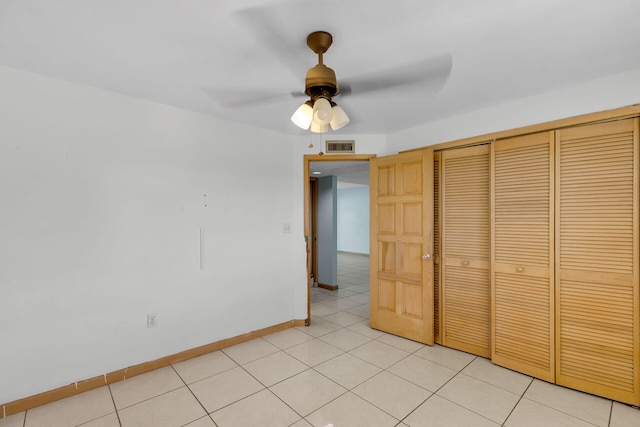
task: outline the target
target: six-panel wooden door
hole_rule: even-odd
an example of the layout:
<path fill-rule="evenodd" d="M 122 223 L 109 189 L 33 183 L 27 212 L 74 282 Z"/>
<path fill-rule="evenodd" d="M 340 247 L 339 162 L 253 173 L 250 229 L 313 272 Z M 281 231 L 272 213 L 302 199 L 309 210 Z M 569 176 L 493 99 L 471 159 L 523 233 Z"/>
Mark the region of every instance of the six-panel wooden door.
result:
<path fill-rule="evenodd" d="M 371 224 L 370 253 L 370 327 L 427 344 L 433 344 L 433 263 L 432 259 L 433 237 L 433 150 L 423 150 L 393 156 L 371 159 L 370 164 L 370 220 Z"/>

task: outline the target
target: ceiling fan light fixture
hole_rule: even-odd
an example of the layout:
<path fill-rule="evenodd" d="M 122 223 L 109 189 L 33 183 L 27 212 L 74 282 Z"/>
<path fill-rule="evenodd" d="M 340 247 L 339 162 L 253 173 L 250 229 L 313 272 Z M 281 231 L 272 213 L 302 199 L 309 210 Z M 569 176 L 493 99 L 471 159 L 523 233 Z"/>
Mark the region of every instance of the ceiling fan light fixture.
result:
<path fill-rule="evenodd" d="M 324 133 L 328 131 L 330 126 L 333 131 L 343 128 L 351 121 L 344 110 L 332 101 L 333 97 L 340 94 L 340 89 L 337 82 L 335 72 L 323 63 L 323 55 L 331 45 L 333 40 L 332 35 L 325 31 L 315 31 L 307 36 L 307 46 L 318 55 L 318 64 L 307 71 L 305 83 L 305 92 L 311 99 L 297 109 L 291 118 L 292 122 L 302 129 L 307 129 L 315 133 Z"/>
<path fill-rule="evenodd" d="M 320 124 L 318 123 L 314 120 L 313 122 L 312 120 L 309 131 L 316 133 L 324 133 L 328 132 L 329 125 L 327 124 Z"/>
<path fill-rule="evenodd" d="M 330 122 L 331 128 L 335 131 L 340 129 L 347 125 L 350 121 L 349 117 L 341 107 L 334 103 L 332 103 L 332 118 Z"/>
<path fill-rule="evenodd" d="M 313 122 L 322 125 L 328 125 L 332 118 L 332 110 L 330 102 L 324 97 L 320 97 L 315 100 L 313 107 Z"/>
<path fill-rule="evenodd" d="M 291 118 L 291 121 L 297 126 L 305 130 L 309 129 L 311 123 L 313 119 L 313 105 L 311 101 L 307 101 L 299 107 L 294 113 Z"/>

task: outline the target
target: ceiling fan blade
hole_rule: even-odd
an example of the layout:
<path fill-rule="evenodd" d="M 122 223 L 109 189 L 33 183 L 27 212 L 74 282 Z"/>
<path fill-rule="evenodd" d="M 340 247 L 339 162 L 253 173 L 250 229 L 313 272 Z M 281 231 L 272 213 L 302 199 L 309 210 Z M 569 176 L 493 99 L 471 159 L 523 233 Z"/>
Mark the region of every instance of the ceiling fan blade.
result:
<path fill-rule="evenodd" d="M 206 88 L 202 90 L 214 101 L 222 107 L 231 109 L 248 108 L 260 106 L 286 101 L 291 99 L 291 95 L 285 91 L 279 92 L 268 91 L 252 88 L 239 89 L 221 88 Z"/>
<path fill-rule="evenodd" d="M 452 56 L 449 54 L 443 54 L 428 59 L 408 64 L 404 66 L 395 68 L 372 72 L 361 76 L 352 78 L 339 82 L 340 90 L 340 96 L 372 92 L 405 86 L 415 86 L 420 92 L 427 91 L 431 94 L 435 94 L 443 87 L 452 71 Z"/>
<path fill-rule="evenodd" d="M 236 11 L 231 16 L 252 34 L 257 43 L 267 51 L 269 55 L 281 63 L 297 78 L 304 76 L 308 68 L 314 64 L 310 61 L 314 56 L 306 55 L 303 37 L 294 37 L 286 36 L 282 29 L 288 26 L 286 15 L 282 13 L 292 6 L 287 1 L 264 6 L 256 6 Z"/>

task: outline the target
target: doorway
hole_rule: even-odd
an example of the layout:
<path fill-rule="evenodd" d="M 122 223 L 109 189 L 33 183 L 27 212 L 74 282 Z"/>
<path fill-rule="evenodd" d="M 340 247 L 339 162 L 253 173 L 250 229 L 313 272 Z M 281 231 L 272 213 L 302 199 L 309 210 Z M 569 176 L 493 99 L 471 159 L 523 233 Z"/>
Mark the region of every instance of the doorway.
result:
<path fill-rule="evenodd" d="M 322 192 L 324 186 L 326 191 L 333 191 L 333 202 L 337 203 L 338 182 L 342 190 L 369 184 L 368 172 L 370 159 L 376 155 L 305 155 L 304 160 L 304 229 L 307 252 L 307 324 L 311 323 L 311 298 L 312 288 L 317 283 L 328 289 L 338 289 L 338 265 L 337 240 L 338 236 L 337 219 L 337 214 L 331 215 L 331 219 L 322 225 L 322 221 L 328 214 L 318 213 L 318 207 L 322 202 Z M 337 205 L 329 208 L 337 212 Z M 323 260 L 323 256 L 331 258 Z"/>

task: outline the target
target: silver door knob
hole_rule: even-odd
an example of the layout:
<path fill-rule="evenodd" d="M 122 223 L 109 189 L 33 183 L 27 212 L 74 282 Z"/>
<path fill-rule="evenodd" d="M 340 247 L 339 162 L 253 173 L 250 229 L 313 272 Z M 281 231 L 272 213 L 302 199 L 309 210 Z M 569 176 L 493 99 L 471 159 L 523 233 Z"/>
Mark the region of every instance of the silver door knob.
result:
<path fill-rule="evenodd" d="M 422 257 L 423 260 L 429 260 L 431 258 L 430 254 L 423 254 Z"/>

